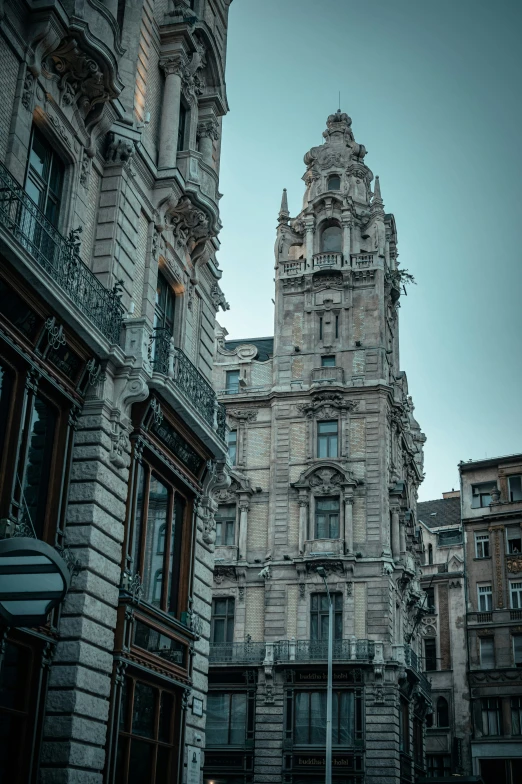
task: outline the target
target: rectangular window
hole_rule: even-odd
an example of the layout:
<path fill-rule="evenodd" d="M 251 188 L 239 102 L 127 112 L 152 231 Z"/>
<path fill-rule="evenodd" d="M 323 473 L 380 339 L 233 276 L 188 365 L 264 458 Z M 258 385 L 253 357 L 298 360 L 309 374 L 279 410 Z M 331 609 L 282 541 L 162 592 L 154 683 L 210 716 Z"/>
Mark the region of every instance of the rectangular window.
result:
<path fill-rule="evenodd" d="M 235 504 L 219 506 L 215 517 L 216 523 L 216 545 L 235 545 L 236 508 Z"/>
<path fill-rule="evenodd" d="M 507 548 L 508 554 L 520 554 L 522 550 L 522 534 L 520 526 L 515 526 L 506 528 Z"/>
<path fill-rule="evenodd" d="M 413 724 L 413 755 L 415 764 L 423 768 L 423 723 L 421 719 L 414 715 Z"/>
<path fill-rule="evenodd" d="M 2 772 L 2 780 L 11 784 L 28 781 L 28 761 L 27 745 L 34 731 L 36 707 L 34 703 L 38 690 L 35 683 L 35 678 L 38 674 L 40 657 L 36 649 L 9 640 L 4 642 L 5 647 L 0 667 L 0 768 Z"/>
<path fill-rule="evenodd" d="M 323 641 L 327 642 L 328 638 L 329 610 L 328 594 L 312 594 L 310 607 L 311 617 L 310 633 L 312 641 Z M 334 615 L 334 640 L 342 640 L 342 594 L 335 592 L 332 596 Z"/>
<path fill-rule="evenodd" d="M 497 736 L 502 735 L 502 724 L 501 701 L 499 698 L 486 698 L 481 700 L 482 728 L 482 732 L 484 736 Z"/>
<path fill-rule="evenodd" d="M 522 667 L 522 634 L 513 634 L 513 653 L 514 663 L 516 667 Z"/>
<path fill-rule="evenodd" d="M 179 602 L 180 582 L 183 560 L 183 549 L 185 545 L 186 510 L 187 506 L 186 499 L 182 496 L 163 478 L 159 478 L 145 462 L 138 467 L 133 539 L 131 550 L 134 572 L 142 575 L 143 599 L 165 611 L 176 615 L 180 613 Z"/>
<path fill-rule="evenodd" d="M 181 706 L 177 704 L 175 693 L 127 676 L 122 692 L 115 781 L 122 782 L 148 781 L 152 782 L 171 781 L 176 774 L 176 760 L 175 747 L 179 730 L 179 723 L 177 719 Z"/>
<path fill-rule="evenodd" d="M 234 624 L 235 602 L 234 598 L 230 597 L 224 598 L 217 598 L 213 600 L 212 608 L 211 631 L 211 639 L 212 643 L 232 643 L 234 635 Z"/>
<path fill-rule="evenodd" d="M 323 337 L 323 316 L 319 317 L 319 340 L 322 341 Z"/>
<path fill-rule="evenodd" d="M 490 584 L 485 586 L 478 586 L 478 608 L 479 612 L 492 612 L 492 588 Z"/>
<path fill-rule="evenodd" d="M 520 475 L 508 477 L 508 497 L 511 502 L 520 501 L 522 500 L 522 476 Z"/>
<path fill-rule="evenodd" d="M 428 612 L 435 612 L 435 586 L 431 586 L 426 589 L 426 597 L 425 606 Z"/>
<path fill-rule="evenodd" d="M 294 697 L 294 744 L 299 745 L 325 746 L 326 738 L 326 708 L 327 696 L 326 691 L 296 691 Z M 332 740 L 334 746 L 353 746 L 355 742 L 355 695 L 353 691 L 333 691 L 332 710 Z"/>
<path fill-rule="evenodd" d="M 338 339 L 339 337 L 339 315 L 336 315 L 335 318 L 335 338 Z"/>
<path fill-rule="evenodd" d="M 510 582 L 511 607 L 514 609 L 522 609 L 522 582 Z"/>
<path fill-rule="evenodd" d="M 155 301 L 154 322 L 155 329 L 165 329 L 168 333 L 170 337 L 173 334 L 174 328 L 175 302 L 175 294 L 173 288 L 162 273 L 158 271 Z"/>
<path fill-rule="evenodd" d="M 451 756 L 447 755 L 427 755 L 426 759 L 427 773 L 427 778 L 448 777 L 451 775 Z"/>
<path fill-rule="evenodd" d="M 484 483 L 478 484 L 472 486 L 472 508 L 481 508 L 489 506 L 491 502 L 491 492 L 496 486 L 496 482 L 488 482 Z"/>
<path fill-rule="evenodd" d="M 340 501 L 339 497 L 315 497 L 315 539 L 339 539 L 339 519 Z"/>
<path fill-rule="evenodd" d="M 178 134 L 177 145 L 177 151 L 183 151 L 186 147 L 185 142 L 187 121 L 187 117 L 188 113 L 187 109 L 183 103 L 183 100 L 180 101 L 179 116 Z"/>
<path fill-rule="evenodd" d="M 409 704 L 401 697 L 399 704 L 399 735 L 400 751 L 408 754 L 410 750 L 409 725 Z"/>
<path fill-rule="evenodd" d="M 239 692 L 227 693 L 209 691 L 207 700 L 206 741 L 209 746 L 244 746 L 247 738 L 247 694 Z"/>
<path fill-rule="evenodd" d="M 522 735 L 522 697 L 511 697 L 511 731 L 512 735 Z"/>
<path fill-rule="evenodd" d="M 489 534 L 475 534 L 475 550 L 477 558 L 486 558 L 490 556 L 489 547 Z"/>
<path fill-rule="evenodd" d="M 33 531 L 37 538 L 43 538 L 49 489 L 50 472 L 54 445 L 57 416 L 55 410 L 44 400 L 38 396 L 33 398 L 26 436 L 25 448 L 21 454 L 17 478 L 19 483 L 21 476 L 20 521 Z"/>
<path fill-rule="evenodd" d="M 437 670 L 436 642 L 435 638 L 426 638 L 424 641 L 425 665 L 425 671 L 433 671 Z"/>
<path fill-rule="evenodd" d="M 229 430 L 227 436 L 227 446 L 228 450 L 227 454 L 229 465 L 235 466 L 237 462 L 237 438 L 238 434 L 237 430 Z"/>
<path fill-rule="evenodd" d="M 54 226 L 58 225 L 64 178 L 64 165 L 45 138 L 37 129 L 33 128 L 29 161 L 26 177 L 25 190 L 41 211 Z M 35 224 L 33 234 L 40 236 L 38 244 L 45 243 L 51 244 L 53 240 Z M 27 220 L 30 224 L 35 219 L 27 213 Z"/>
<path fill-rule="evenodd" d="M 321 367 L 335 367 L 336 365 L 336 359 L 335 355 L 326 355 L 321 357 Z"/>
<path fill-rule="evenodd" d="M 240 374 L 239 370 L 233 370 L 229 371 L 226 371 L 226 386 L 225 390 L 227 394 L 237 394 L 239 391 L 239 382 Z"/>
<path fill-rule="evenodd" d="M 494 637 L 490 636 L 479 638 L 480 644 L 480 662 L 481 666 L 489 669 L 494 668 L 495 664 Z"/>
<path fill-rule="evenodd" d="M 330 421 L 321 421 L 317 423 L 317 458 L 338 458 L 338 423 L 335 419 Z"/>

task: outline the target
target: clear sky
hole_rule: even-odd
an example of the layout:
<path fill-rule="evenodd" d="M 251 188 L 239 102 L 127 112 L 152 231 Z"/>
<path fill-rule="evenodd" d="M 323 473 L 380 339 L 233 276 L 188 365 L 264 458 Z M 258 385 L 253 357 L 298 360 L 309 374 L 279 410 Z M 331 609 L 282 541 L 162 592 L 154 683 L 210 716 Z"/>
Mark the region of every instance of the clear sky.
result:
<path fill-rule="evenodd" d="M 513 0 L 234 0 L 230 10 L 227 78 L 230 112 L 224 122 L 221 177 L 223 229 L 219 259 L 223 273 L 222 286 L 232 309 L 218 318 L 233 338 L 273 335 L 273 248 L 282 188 L 287 187 L 291 214 L 298 214 L 303 194 L 304 152 L 321 142 L 327 116 L 336 110 L 340 90 L 342 110 L 352 116 L 355 139 L 369 150 L 365 161 L 380 180 L 386 212 L 394 212 L 398 229 L 400 265 L 414 274 L 417 282 L 401 300 L 401 366 L 407 373 L 416 416 L 427 437 L 425 460 L 426 479 L 420 490 L 420 500 L 434 499 L 458 484 L 458 461 L 522 452 L 522 238 L 522 1 Z"/>

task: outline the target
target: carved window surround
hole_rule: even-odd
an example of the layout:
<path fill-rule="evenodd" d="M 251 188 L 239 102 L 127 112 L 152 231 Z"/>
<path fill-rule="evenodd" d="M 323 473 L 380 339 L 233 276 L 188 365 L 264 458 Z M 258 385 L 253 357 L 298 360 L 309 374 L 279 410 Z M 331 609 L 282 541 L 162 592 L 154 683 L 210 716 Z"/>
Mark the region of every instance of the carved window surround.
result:
<path fill-rule="evenodd" d="M 348 454 L 348 415 L 359 407 L 359 402 L 345 398 L 342 394 L 338 393 L 319 392 L 311 396 L 310 400 L 297 406 L 298 411 L 307 418 L 307 460 L 315 459 L 315 446 L 317 438 L 317 420 L 337 420 L 339 424 L 339 459 L 346 458 Z"/>
<path fill-rule="evenodd" d="M 247 535 L 248 529 L 248 514 L 250 507 L 250 500 L 254 491 L 249 481 L 243 474 L 238 471 L 230 469 L 231 483 L 229 487 L 220 489 L 214 496 L 214 501 L 218 504 L 236 504 L 236 520 L 234 545 L 232 546 L 220 548 L 217 552 L 226 553 L 232 551 L 232 547 L 237 554 L 238 560 L 241 561 L 246 559 Z"/>
<path fill-rule="evenodd" d="M 230 424 L 231 429 L 237 430 L 237 451 L 236 464 L 238 468 L 246 467 L 246 432 L 248 425 L 256 421 L 258 414 L 258 409 L 246 408 L 244 409 L 228 409 L 227 414 Z"/>

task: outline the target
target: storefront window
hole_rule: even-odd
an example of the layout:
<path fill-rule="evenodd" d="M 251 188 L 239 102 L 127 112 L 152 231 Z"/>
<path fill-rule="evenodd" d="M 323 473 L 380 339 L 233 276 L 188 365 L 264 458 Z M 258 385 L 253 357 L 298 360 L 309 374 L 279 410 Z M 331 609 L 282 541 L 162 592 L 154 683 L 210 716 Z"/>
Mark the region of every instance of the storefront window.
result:
<path fill-rule="evenodd" d="M 295 693 L 294 712 L 294 744 L 299 745 L 324 745 L 326 741 L 326 708 L 327 696 L 326 691 L 303 691 Z M 332 709 L 332 741 L 334 745 L 350 746 L 354 744 L 355 732 L 355 718 L 354 714 L 355 696 L 353 692 L 347 691 L 334 691 Z"/>
<path fill-rule="evenodd" d="M 207 744 L 212 746 L 233 745 L 244 745 L 246 740 L 247 720 L 247 693 L 231 693 L 209 692 L 207 702 L 207 711 L 206 734 Z"/>
<path fill-rule="evenodd" d="M 32 727 L 34 720 L 34 711 L 31 704 L 31 688 L 33 684 L 33 665 L 34 653 L 30 647 L 9 641 L 6 646 L 0 671 L 0 770 L 10 784 L 17 784 L 26 781 L 28 758 L 27 749 L 32 740 Z"/>

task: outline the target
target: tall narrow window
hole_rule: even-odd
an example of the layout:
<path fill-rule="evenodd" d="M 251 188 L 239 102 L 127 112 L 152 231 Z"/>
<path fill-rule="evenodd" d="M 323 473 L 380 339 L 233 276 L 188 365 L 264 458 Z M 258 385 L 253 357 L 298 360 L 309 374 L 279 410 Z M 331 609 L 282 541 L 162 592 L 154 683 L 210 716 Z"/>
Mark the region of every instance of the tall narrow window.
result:
<path fill-rule="evenodd" d="M 431 565 L 433 564 L 433 548 L 432 544 L 429 544 L 428 547 L 428 564 Z"/>
<path fill-rule="evenodd" d="M 520 475 L 508 477 L 508 492 L 510 502 L 521 501 L 522 499 L 522 476 Z"/>
<path fill-rule="evenodd" d="M 330 225 L 323 230 L 321 236 L 321 252 L 326 253 L 340 253 L 342 250 L 342 231 L 340 227 L 336 225 Z"/>
<path fill-rule="evenodd" d="M 502 724 L 501 701 L 499 698 L 486 698 L 481 700 L 482 726 L 482 732 L 484 736 L 497 736 L 502 735 Z"/>
<path fill-rule="evenodd" d="M 493 636 L 479 638 L 480 642 L 480 663 L 483 668 L 493 668 L 495 665 L 494 640 Z"/>
<path fill-rule="evenodd" d="M 522 609 L 522 582 L 513 582 L 510 584 L 511 604 L 512 609 Z"/>
<path fill-rule="evenodd" d="M 522 550 L 522 539 L 521 537 L 522 533 L 519 525 L 515 526 L 506 528 L 507 546 L 507 552 L 510 554 L 520 554 Z"/>
<path fill-rule="evenodd" d="M 323 318 L 321 315 L 319 318 L 319 340 L 322 341 L 323 339 Z"/>
<path fill-rule="evenodd" d="M 62 196 L 64 173 L 64 165 L 51 146 L 37 129 L 33 128 L 29 158 L 29 163 L 26 177 L 25 190 L 53 225 L 57 226 L 59 217 Z"/>
<path fill-rule="evenodd" d="M 236 394 L 239 392 L 239 388 L 240 370 L 232 370 L 230 371 L 226 371 L 226 388 L 225 390 L 227 394 Z"/>
<path fill-rule="evenodd" d="M 511 697 L 511 731 L 512 735 L 522 735 L 522 697 Z"/>
<path fill-rule="evenodd" d="M 328 594 L 312 594 L 310 608 L 310 628 L 311 640 L 316 641 L 328 641 L 329 610 Z M 335 592 L 332 596 L 334 615 L 334 639 L 338 640 L 342 640 L 342 594 Z"/>
<path fill-rule="evenodd" d="M 317 454 L 318 458 L 338 458 L 338 423 L 335 419 L 330 421 L 321 421 L 317 423 Z"/>
<path fill-rule="evenodd" d="M 522 634 L 514 634 L 512 640 L 513 638 L 513 657 L 514 663 L 516 667 L 522 667 Z"/>
<path fill-rule="evenodd" d="M 21 518 L 35 533 L 38 538 L 43 538 L 52 456 L 56 424 L 56 415 L 53 409 L 39 397 L 35 397 L 33 404 L 28 431 L 26 452 L 22 464 L 19 469 L 18 479 L 22 476 L 21 483 L 22 487 L 20 500 L 21 512 Z"/>
<path fill-rule="evenodd" d="M 401 697 L 399 704 L 399 737 L 400 751 L 408 754 L 410 749 L 409 728 L 409 704 Z"/>
<path fill-rule="evenodd" d="M 326 690 L 322 691 L 296 691 L 294 699 L 294 744 L 299 745 L 323 746 L 326 740 L 326 703 L 327 697 Z M 333 745 L 352 746 L 355 740 L 356 728 L 356 698 L 352 691 L 333 691 L 332 708 L 332 739 Z"/>
<path fill-rule="evenodd" d="M 444 728 L 449 726 L 449 709 L 447 700 L 443 697 L 439 697 L 437 701 L 437 726 L 440 728 Z"/>
<path fill-rule="evenodd" d="M 339 337 L 339 315 L 336 315 L 335 318 L 335 338 L 338 339 Z"/>
<path fill-rule="evenodd" d="M 239 692 L 227 693 L 209 691 L 207 699 L 206 739 L 209 746 L 240 746 L 245 745 L 247 734 L 247 694 Z"/>
<path fill-rule="evenodd" d="M 188 112 L 181 99 L 180 103 L 179 120 L 178 130 L 177 151 L 183 151 L 186 147 L 186 138 L 187 120 Z"/>
<path fill-rule="evenodd" d="M 158 272 L 154 318 L 154 326 L 157 328 L 162 328 L 168 331 L 169 335 L 172 335 L 174 330 L 175 304 L 175 293 L 165 277 L 159 270 Z"/>
<path fill-rule="evenodd" d="M 489 557 L 489 534 L 479 534 L 475 534 L 475 538 L 476 558 L 485 558 Z"/>
<path fill-rule="evenodd" d="M 488 612 L 492 611 L 492 589 L 491 585 L 487 585 L 483 586 L 478 586 L 478 606 L 479 612 Z"/>
<path fill-rule="evenodd" d="M 146 532 L 143 578 L 144 591 L 145 597 L 154 604 L 159 606 L 161 602 L 161 591 L 164 561 L 164 549 L 159 553 L 157 544 L 162 538 L 164 542 L 170 503 L 169 492 L 166 486 L 153 474 L 150 478 L 148 513 Z"/>
<path fill-rule="evenodd" d="M 315 502 L 315 539 L 339 539 L 339 516 L 340 502 L 339 497 L 316 497 Z"/>
<path fill-rule="evenodd" d="M 434 586 L 429 586 L 431 587 L 426 588 L 426 597 L 425 606 L 428 612 L 435 612 L 435 590 Z"/>
<path fill-rule="evenodd" d="M 340 190 L 341 184 L 340 176 L 337 174 L 333 174 L 328 177 L 328 190 L 333 190 L 337 191 Z"/>
<path fill-rule="evenodd" d="M 235 466 L 237 462 L 237 442 L 238 430 L 230 430 L 227 434 L 227 453 L 228 461 L 230 465 Z"/>
<path fill-rule="evenodd" d="M 216 545 L 235 545 L 236 504 L 231 504 L 229 505 L 223 505 L 219 506 L 218 511 L 215 517 L 216 523 Z"/>
<path fill-rule="evenodd" d="M 437 668 L 436 645 L 436 640 L 433 638 L 426 638 L 424 641 L 425 665 L 425 671 L 435 671 Z"/>
<path fill-rule="evenodd" d="M 212 610 L 211 633 L 211 639 L 213 643 L 232 643 L 234 634 L 234 623 L 235 601 L 231 596 L 226 598 L 217 598 L 213 600 Z"/>

